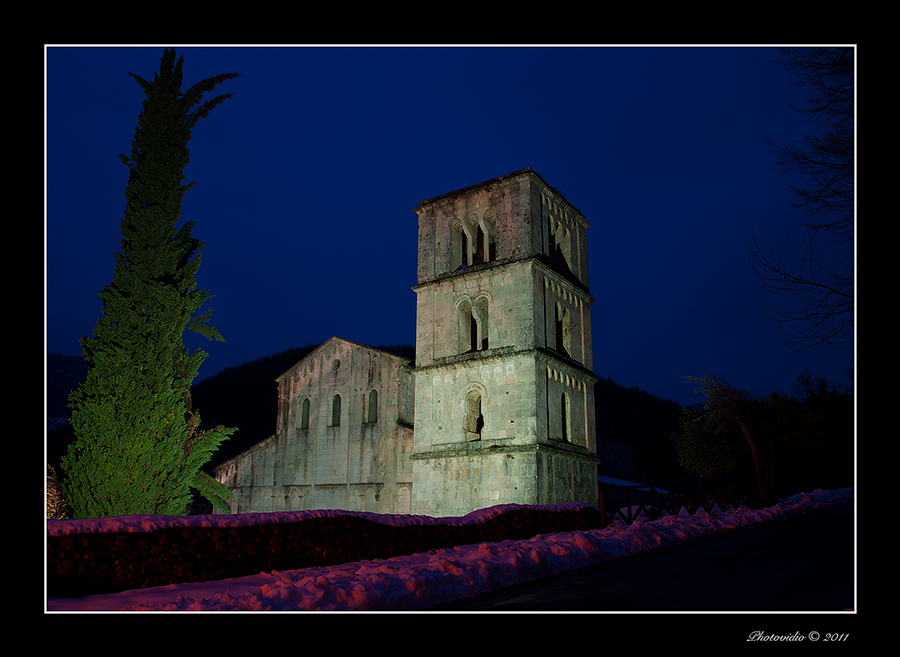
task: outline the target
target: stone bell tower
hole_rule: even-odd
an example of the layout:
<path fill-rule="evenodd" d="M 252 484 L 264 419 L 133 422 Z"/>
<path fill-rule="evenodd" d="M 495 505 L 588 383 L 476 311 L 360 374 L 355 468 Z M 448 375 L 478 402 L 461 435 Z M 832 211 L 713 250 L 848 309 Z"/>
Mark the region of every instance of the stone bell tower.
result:
<path fill-rule="evenodd" d="M 552 504 L 577 501 L 597 505 L 597 469 L 592 355 L 586 231 L 589 225 L 585 217 L 530 168 L 423 201 L 416 210 L 419 217 L 415 394 L 412 513 L 434 516 L 456 516 L 499 503 Z"/>

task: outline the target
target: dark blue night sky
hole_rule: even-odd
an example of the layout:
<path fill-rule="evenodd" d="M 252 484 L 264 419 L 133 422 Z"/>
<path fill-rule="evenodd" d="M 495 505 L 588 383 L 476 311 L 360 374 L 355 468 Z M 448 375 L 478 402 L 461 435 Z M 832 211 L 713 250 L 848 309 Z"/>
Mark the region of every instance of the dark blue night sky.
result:
<path fill-rule="evenodd" d="M 763 136 L 780 140 L 802 136 L 807 125 L 788 105 L 802 103 L 802 93 L 773 61 L 779 53 L 771 47 L 175 47 L 184 58 L 185 87 L 215 74 L 237 72 L 242 77 L 220 84 L 215 93 L 235 93 L 194 129 L 187 180 L 197 182 L 184 203 L 184 218 L 196 221 L 194 236 L 206 243 L 197 283 L 215 294 L 212 320 L 227 342 L 188 341 L 210 353 L 199 378 L 286 348 L 321 342 L 334 335 L 374 345 L 414 342 L 417 220 L 414 208 L 425 199 L 529 166 L 537 171 L 589 219 L 594 371 L 599 376 L 686 404 L 703 400 L 681 376 L 711 373 L 753 392 L 788 391 L 804 368 L 844 383 L 839 368 L 854 359 L 852 350 L 794 352 L 774 339 L 762 307 L 779 302 L 757 281 L 743 236 L 762 231 L 773 244 L 799 244 L 804 216 L 789 207 L 789 190 L 773 163 Z M 126 171 L 117 154 L 128 153 L 143 95 L 129 71 L 151 80 L 163 54 L 160 47 L 46 47 L 46 350 L 79 356 L 78 338 L 91 333 L 102 309 L 97 294 L 111 279 L 125 202 Z"/>

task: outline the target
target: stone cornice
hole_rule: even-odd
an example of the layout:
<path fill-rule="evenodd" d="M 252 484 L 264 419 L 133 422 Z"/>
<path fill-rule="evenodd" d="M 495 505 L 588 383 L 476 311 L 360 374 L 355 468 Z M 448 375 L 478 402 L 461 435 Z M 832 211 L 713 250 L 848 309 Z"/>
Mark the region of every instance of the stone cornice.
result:
<path fill-rule="evenodd" d="M 583 213 L 577 208 L 571 204 L 562 192 L 548 183 L 538 172 L 529 167 L 468 186 L 424 200 L 416 208 L 417 212 L 422 211 L 427 206 L 437 204 L 456 196 L 483 188 L 487 189 L 501 182 L 520 177 L 529 177 L 538 182 L 555 197 L 555 201 L 559 204 L 564 204 L 573 216 L 579 221 L 589 227 L 590 225 Z"/>
<path fill-rule="evenodd" d="M 474 361 L 506 361 L 523 356 L 533 356 L 537 360 L 550 364 L 557 369 L 591 384 L 597 381 L 598 377 L 580 364 L 546 348 L 540 347 L 528 349 L 520 349 L 513 347 L 502 347 L 437 358 L 432 364 L 411 368 L 413 372 L 426 372 L 430 370 L 438 370 Z"/>
<path fill-rule="evenodd" d="M 570 288 L 572 292 L 580 297 L 583 303 L 589 304 L 593 303 L 594 299 L 587 288 L 577 281 L 567 277 L 552 268 L 543 254 L 536 254 L 524 258 L 508 259 L 503 259 L 469 267 L 442 274 L 416 285 L 411 288 L 415 292 L 433 285 L 439 284 L 452 279 L 463 279 L 474 276 L 483 272 L 496 270 L 501 271 L 513 265 L 522 264 L 534 264 L 549 278 L 553 278 L 556 283 Z"/>
<path fill-rule="evenodd" d="M 425 460 L 443 458 L 452 458 L 504 454 L 529 453 L 541 451 L 549 452 L 561 456 L 581 461 L 586 461 L 599 463 L 599 459 L 585 448 L 574 444 L 561 442 L 521 444 L 504 444 L 499 441 L 474 441 L 439 449 L 416 452 L 410 455 L 410 460 Z"/>

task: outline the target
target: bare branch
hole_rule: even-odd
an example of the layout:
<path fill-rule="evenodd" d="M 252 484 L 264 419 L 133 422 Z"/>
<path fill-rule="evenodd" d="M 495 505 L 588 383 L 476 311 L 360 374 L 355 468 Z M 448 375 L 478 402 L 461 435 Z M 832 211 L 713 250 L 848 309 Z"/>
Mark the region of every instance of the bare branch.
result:
<path fill-rule="evenodd" d="M 842 347 L 852 346 L 854 310 L 854 94 L 854 52 L 852 48 L 795 48 L 781 50 L 783 58 L 777 63 L 794 76 L 794 84 L 805 87 L 805 105 L 794 110 L 807 116 L 813 130 L 800 141 L 791 139 L 781 144 L 766 138 L 780 173 L 790 179 L 789 187 L 795 199 L 791 206 L 807 214 L 809 220 L 803 223 L 807 233 L 800 247 L 787 256 L 787 242 L 777 255 L 763 235 L 757 236 L 751 226 L 751 236 L 744 238 L 752 257 L 751 266 L 764 287 L 786 300 L 784 309 L 763 310 L 778 326 L 778 339 L 795 350 L 815 348 L 819 351 L 827 345 Z"/>

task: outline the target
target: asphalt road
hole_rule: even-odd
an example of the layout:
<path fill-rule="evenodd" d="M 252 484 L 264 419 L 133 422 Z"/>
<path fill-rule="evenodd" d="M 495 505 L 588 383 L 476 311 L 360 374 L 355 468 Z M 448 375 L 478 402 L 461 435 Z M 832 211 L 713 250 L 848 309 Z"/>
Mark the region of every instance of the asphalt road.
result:
<path fill-rule="evenodd" d="M 801 612 L 841 611 L 854 609 L 856 597 L 855 533 L 853 501 L 846 502 L 786 518 L 773 520 L 607 562 L 528 583 L 518 584 L 469 598 L 443 604 L 426 611 L 489 611 L 506 612 L 533 611 L 616 611 Z"/>

